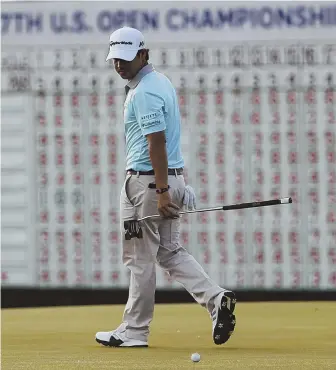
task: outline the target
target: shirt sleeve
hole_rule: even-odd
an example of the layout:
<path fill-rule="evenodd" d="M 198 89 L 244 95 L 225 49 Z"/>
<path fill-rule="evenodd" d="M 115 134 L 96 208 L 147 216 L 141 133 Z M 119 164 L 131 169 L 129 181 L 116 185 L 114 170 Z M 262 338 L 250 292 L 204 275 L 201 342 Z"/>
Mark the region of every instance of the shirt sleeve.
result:
<path fill-rule="evenodd" d="M 166 124 L 164 116 L 164 101 L 162 97 L 155 93 L 139 91 L 134 95 L 133 100 L 133 105 L 136 118 L 140 126 L 143 135 L 145 136 L 152 133 L 163 131 L 166 129 Z"/>

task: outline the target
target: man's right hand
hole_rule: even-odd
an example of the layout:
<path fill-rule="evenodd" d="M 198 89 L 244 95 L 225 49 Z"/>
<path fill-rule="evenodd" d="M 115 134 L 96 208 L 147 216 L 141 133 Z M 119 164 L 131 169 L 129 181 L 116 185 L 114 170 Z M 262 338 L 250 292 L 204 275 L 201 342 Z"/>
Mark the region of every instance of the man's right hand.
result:
<path fill-rule="evenodd" d="M 175 219 L 179 217 L 179 209 L 180 209 L 177 205 L 172 202 L 171 197 L 168 191 L 158 195 L 158 211 L 159 213 L 162 217 Z"/>

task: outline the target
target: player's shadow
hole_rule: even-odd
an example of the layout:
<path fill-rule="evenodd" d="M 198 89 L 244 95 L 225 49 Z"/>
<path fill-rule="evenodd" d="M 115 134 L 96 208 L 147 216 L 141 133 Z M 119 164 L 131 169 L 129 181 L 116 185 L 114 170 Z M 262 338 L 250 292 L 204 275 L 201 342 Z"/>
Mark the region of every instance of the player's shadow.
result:
<path fill-rule="evenodd" d="M 217 346 L 210 349 L 212 351 L 218 351 L 233 352 L 254 353 L 259 353 L 257 352 L 264 353 L 271 353 L 269 354 L 276 353 L 287 353 L 291 352 L 290 348 L 262 347 L 233 347 Z M 293 348 L 292 352 L 296 352 Z"/>
<path fill-rule="evenodd" d="M 207 347 L 203 349 L 203 353 L 205 354 L 208 352 L 216 351 L 231 352 L 255 353 L 288 353 L 291 351 L 287 348 L 259 347 L 233 347 L 217 346 L 212 347 Z M 180 352 L 184 353 L 187 351 L 193 351 L 189 346 L 179 346 L 178 348 L 174 347 L 166 346 L 151 346 L 146 349 L 149 350 L 155 350 L 166 351 L 171 352 L 169 351 Z"/>

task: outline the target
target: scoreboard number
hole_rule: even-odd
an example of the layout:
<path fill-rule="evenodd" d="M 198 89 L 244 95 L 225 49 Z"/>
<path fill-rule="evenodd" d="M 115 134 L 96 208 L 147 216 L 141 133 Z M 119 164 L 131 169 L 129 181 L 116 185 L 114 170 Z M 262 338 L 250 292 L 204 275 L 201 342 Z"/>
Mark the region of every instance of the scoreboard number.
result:
<path fill-rule="evenodd" d="M 259 46 L 254 46 L 251 51 L 250 60 L 251 64 L 254 66 L 259 66 L 263 64 L 263 59 L 262 48 Z"/>
<path fill-rule="evenodd" d="M 335 65 L 336 45 L 325 45 L 325 46 L 323 49 L 323 64 L 330 65 Z"/>
<path fill-rule="evenodd" d="M 310 66 L 317 64 L 317 59 L 316 50 L 312 47 L 311 46 L 309 47 L 304 48 L 304 55 L 305 63 L 309 65 Z"/>
<path fill-rule="evenodd" d="M 286 62 L 288 65 L 292 65 L 294 66 L 299 64 L 300 62 L 300 60 L 298 51 L 298 47 L 294 45 L 292 45 L 285 49 L 285 52 Z"/>
<path fill-rule="evenodd" d="M 281 62 L 280 51 L 278 49 L 271 47 L 268 51 L 268 64 L 275 65 L 280 64 Z"/>
<path fill-rule="evenodd" d="M 230 51 L 229 57 L 230 61 L 230 64 L 236 67 L 239 67 L 243 65 L 243 61 L 244 55 L 243 46 L 234 46 Z"/>
<path fill-rule="evenodd" d="M 164 50 L 162 50 L 161 53 L 161 65 L 162 67 L 166 67 L 168 63 L 167 62 L 167 52 Z"/>
<path fill-rule="evenodd" d="M 258 75 L 254 75 L 253 78 L 253 88 L 256 89 L 260 88 L 260 77 Z"/>
<path fill-rule="evenodd" d="M 196 62 L 196 66 L 200 68 L 202 68 L 206 66 L 205 56 L 205 52 L 204 49 L 197 49 L 195 52 L 194 57 Z"/>
<path fill-rule="evenodd" d="M 219 49 L 215 49 L 214 51 L 213 49 L 214 62 L 215 60 L 214 66 L 220 67 L 221 65 L 222 67 L 222 51 Z"/>
<path fill-rule="evenodd" d="M 90 66 L 92 69 L 96 68 L 96 54 L 92 52 L 90 54 L 90 59 L 89 57 L 90 62 Z"/>
<path fill-rule="evenodd" d="M 60 70 L 61 68 L 61 51 L 59 50 L 55 50 L 54 59 L 54 65 L 53 65 L 55 70 Z"/>
<path fill-rule="evenodd" d="M 183 68 L 186 66 L 187 59 L 185 50 L 180 50 L 179 55 L 179 65 L 182 69 Z"/>

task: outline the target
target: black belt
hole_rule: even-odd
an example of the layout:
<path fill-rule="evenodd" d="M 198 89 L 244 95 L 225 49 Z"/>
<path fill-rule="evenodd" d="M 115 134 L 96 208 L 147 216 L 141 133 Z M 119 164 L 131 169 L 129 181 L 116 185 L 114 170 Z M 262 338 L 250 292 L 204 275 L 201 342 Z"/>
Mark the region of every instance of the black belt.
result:
<path fill-rule="evenodd" d="M 128 169 L 126 173 L 128 174 L 137 175 L 155 175 L 154 170 L 146 171 L 136 171 L 132 169 Z M 182 175 L 183 173 L 183 168 L 180 168 L 176 169 L 168 169 L 168 175 Z"/>

